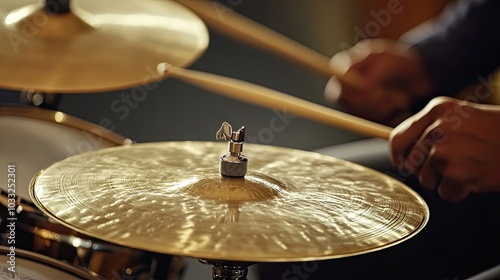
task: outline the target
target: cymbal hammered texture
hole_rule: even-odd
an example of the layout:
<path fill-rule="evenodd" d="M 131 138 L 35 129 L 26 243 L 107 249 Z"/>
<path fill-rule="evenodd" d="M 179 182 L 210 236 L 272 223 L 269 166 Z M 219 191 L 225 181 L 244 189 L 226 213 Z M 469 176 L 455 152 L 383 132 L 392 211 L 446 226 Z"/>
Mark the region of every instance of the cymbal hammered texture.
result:
<path fill-rule="evenodd" d="M 218 173 L 219 157 L 225 153 L 227 144 L 207 142 L 162 142 L 115 147 L 73 156 L 55 164 L 40 173 L 31 181 L 30 192 L 34 201 L 45 213 L 71 228 L 88 235 L 129 247 L 162 253 L 210 259 L 265 262 L 319 260 L 355 255 L 373 251 L 397 244 L 413 236 L 424 227 L 429 217 L 427 205 L 414 191 L 392 178 L 361 166 L 330 157 L 310 152 L 252 144 L 246 144 L 244 153 L 249 159 L 249 174 L 243 179 L 230 180 L 222 178 Z"/>

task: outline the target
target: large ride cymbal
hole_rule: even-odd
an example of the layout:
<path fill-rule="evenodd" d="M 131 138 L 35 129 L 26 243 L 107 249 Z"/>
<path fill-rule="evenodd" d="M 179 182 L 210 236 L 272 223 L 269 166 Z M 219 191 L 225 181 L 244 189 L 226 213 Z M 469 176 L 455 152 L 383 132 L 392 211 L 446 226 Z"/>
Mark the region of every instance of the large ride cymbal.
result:
<path fill-rule="evenodd" d="M 161 1 L 157 0 L 91 0 L 71 1 L 70 12 L 58 14 L 47 12 L 43 4 L 36 0 L 3 0 L 0 4 L 0 88 L 15 90 L 34 90 L 50 93 L 83 93 L 113 90 L 148 84 L 161 78 L 156 72 L 156 64 L 166 61 L 178 66 L 187 66 L 200 56 L 208 45 L 208 32 L 203 22 L 192 12 L 178 3 L 166 0 Z"/>
<path fill-rule="evenodd" d="M 223 178 L 218 172 L 219 156 L 225 153 L 227 144 L 207 142 L 164 142 L 115 147 L 73 156 L 51 166 L 33 178 L 29 192 L 41 210 L 64 225 L 88 235 L 121 245 L 149 251 L 208 259 L 258 262 L 299 261 L 338 258 L 371 252 L 397 244 L 415 235 L 426 225 L 430 211 L 420 196 L 397 180 L 361 166 L 330 157 L 310 152 L 252 144 L 246 144 L 245 155 L 249 158 L 247 175 L 243 178 Z"/>

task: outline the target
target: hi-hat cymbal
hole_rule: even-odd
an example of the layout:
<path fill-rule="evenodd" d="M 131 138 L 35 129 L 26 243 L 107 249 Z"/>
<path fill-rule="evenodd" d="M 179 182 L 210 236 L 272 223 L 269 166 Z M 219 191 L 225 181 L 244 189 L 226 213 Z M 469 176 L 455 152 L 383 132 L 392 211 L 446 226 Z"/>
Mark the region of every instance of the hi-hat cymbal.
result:
<path fill-rule="evenodd" d="M 44 5 L 38 0 L 3 0 L 0 5 L 0 88 L 15 90 L 35 90 L 47 93 L 83 93 L 113 90 L 149 84 L 162 78 L 156 73 L 156 64 L 165 61 L 180 66 L 185 66 L 191 63 L 201 55 L 208 45 L 208 32 L 203 22 L 192 12 L 178 3 L 166 0 L 109 0 L 105 1 L 97 0 L 71 1 L 70 12 L 58 14 L 48 13 L 44 7 L 50 8 L 50 4 Z"/>
<path fill-rule="evenodd" d="M 425 226 L 429 217 L 429 211 L 424 201 L 412 190 L 396 180 L 367 168 L 330 157 L 310 152 L 252 144 L 246 145 L 245 155 L 249 158 L 247 175 L 243 178 L 222 177 L 217 170 L 220 157 L 226 151 L 226 144 L 207 142 L 164 142 L 115 147 L 73 156 L 51 166 L 33 178 L 29 191 L 36 204 L 48 215 L 67 226 L 88 235 L 121 245 L 149 251 L 208 259 L 257 262 L 299 261 L 337 258 L 371 252 L 397 244 L 415 235 Z"/>

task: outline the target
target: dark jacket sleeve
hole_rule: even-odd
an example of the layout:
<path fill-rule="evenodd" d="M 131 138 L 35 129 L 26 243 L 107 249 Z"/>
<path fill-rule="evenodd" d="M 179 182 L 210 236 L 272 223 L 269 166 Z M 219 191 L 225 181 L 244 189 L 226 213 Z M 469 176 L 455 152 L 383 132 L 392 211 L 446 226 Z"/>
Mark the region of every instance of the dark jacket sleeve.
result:
<path fill-rule="evenodd" d="M 453 7 L 445 11 L 429 33 L 413 41 L 411 37 L 404 40 L 411 43 L 421 54 L 431 79 L 436 87 L 436 95 L 451 95 L 468 85 L 478 80 L 480 76 L 484 77 L 494 71 L 500 64 L 500 0 L 465 0 L 459 2 Z"/>

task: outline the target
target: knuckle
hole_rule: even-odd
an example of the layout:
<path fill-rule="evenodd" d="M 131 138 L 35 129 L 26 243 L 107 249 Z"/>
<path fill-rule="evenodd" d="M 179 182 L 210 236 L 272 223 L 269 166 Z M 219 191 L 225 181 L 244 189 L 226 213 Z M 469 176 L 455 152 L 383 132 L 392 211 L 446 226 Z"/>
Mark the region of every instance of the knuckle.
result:
<path fill-rule="evenodd" d="M 454 99 L 447 97 L 436 97 L 430 101 L 428 105 L 430 109 L 429 112 L 435 116 L 441 116 L 441 115 L 448 110 L 453 109 L 454 105 L 455 107 L 457 103 Z"/>
<path fill-rule="evenodd" d="M 429 174 L 425 174 L 422 172 L 421 171 L 418 175 L 418 179 L 423 188 L 430 190 L 435 190 L 436 186 L 435 185 L 435 181 L 434 176 Z"/>
<path fill-rule="evenodd" d="M 438 189 L 438 193 L 440 197 L 447 201 L 454 203 L 458 202 L 462 200 L 467 197 L 469 193 L 470 193 L 468 189 L 460 185 L 458 185 L 452 182 L 446 182 L 448 183 L 441 184 Z"/>
<path fill-rule="evenodd" d="M 431 140 L 435 145 L 440 147 L 441 149 L 445 149 L 446 152 L 446 148 L 439 144 L 443 144 L 447 139 L 448 138 L 447 133 L 446 127 L 445 127 L 443 122 L 439 120 L 435 121 L 433 127 L 429 130 L 427 134 L 427 138 Z"/>
<path fill-rule="evenodd" d="M 433 161 L 446 163 L 446 162 L 449 157 L 449 150 L 447 146 L 445 145 L 435 145 L 431 152 L 429 156 Z"/>

